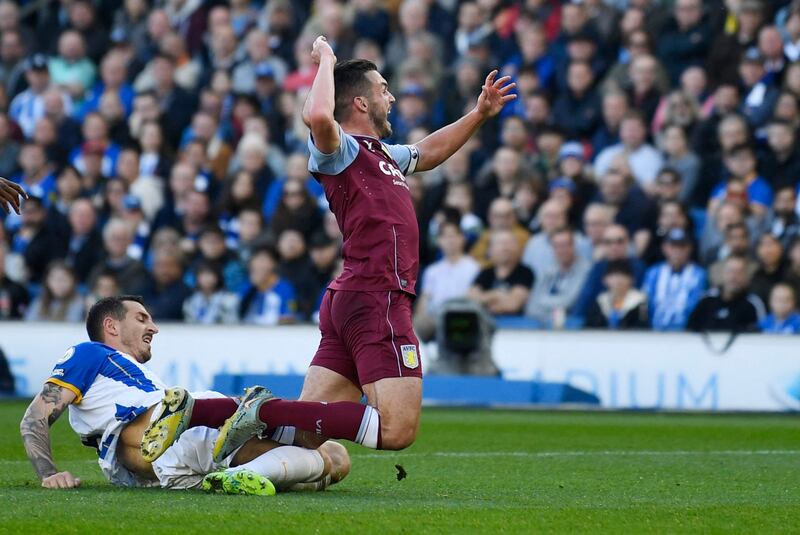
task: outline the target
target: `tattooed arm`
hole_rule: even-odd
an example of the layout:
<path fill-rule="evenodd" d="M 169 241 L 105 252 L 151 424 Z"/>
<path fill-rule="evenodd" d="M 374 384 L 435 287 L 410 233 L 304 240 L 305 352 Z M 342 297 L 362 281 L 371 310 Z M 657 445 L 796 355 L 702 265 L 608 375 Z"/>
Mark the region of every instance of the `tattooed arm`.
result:
<path fill-rule="evenodd" d="M 53 462 L 51 453 L 49 428 L 53 424 L 76 397 L 74 393 L 67 389 L 51 383 L 45 383 L 42 390 L 33 400 L 29 406 L 20 424 L 20 431 L 27 454 L 44 488 L 72 488 L 80 485 L 80 479 L 74 477 L 68 472 L 59 472 Z"/>

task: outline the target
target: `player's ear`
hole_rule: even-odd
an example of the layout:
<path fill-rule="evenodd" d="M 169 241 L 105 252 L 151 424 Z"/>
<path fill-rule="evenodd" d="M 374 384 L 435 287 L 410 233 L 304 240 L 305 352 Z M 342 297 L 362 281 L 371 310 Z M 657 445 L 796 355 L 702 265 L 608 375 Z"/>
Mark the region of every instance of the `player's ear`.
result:
<path fill-rule="evenodd" d="M 119 336 L 119 322 L 110 316 L 106 316 L 103 320 L 103 332 L 109 335 L 114 336 Z"/>
<path fill-rule="evenodd" d="M 355 96 L 353 102 L 353 106 L 358 110 L 364 112 L 368 112 L 368 105 L 367 98 L 362 96 Z"/>

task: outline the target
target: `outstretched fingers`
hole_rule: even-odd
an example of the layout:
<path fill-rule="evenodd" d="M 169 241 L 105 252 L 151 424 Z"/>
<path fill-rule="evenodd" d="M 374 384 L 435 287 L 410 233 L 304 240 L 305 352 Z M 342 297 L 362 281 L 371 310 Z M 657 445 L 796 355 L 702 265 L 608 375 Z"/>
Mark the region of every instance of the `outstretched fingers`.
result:
<path fill-rule="evenodd" d="M 490 87 L 494 84 L 494 80 L 497 74 L 498 74 L 498 70 L 496 69 L 490 72 L 487 76 L 485 80 L 485 85 L 486 87 Z"/>

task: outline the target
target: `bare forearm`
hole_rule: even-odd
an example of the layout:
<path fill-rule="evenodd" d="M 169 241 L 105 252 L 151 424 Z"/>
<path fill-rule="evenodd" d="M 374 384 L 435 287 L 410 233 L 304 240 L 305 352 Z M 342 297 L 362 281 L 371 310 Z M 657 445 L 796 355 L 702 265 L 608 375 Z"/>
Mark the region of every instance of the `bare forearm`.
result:
<path fill-rule="evenodd" d="M 336 61 L 336 57 L 332 55 L 323 55 L 321 59 L 317 73 L 304 105 L 303 114 L 303 119 L 307 126 L 311 126 L 313 121 L 320 118 L 327 118 L 332 120 L 334 115 L 335 99 L 333 71 Z"/>
<path fill-rule="evenodd" d="M 430 134 L 417 144 L 420 154 L 420 161 L 417 167 L 417 171 L 425 171 L 436 167 L 448 158 L 464 145 L 485 122 L 486 117 L 476 110 L 472 110 L 458 120 Z"/>

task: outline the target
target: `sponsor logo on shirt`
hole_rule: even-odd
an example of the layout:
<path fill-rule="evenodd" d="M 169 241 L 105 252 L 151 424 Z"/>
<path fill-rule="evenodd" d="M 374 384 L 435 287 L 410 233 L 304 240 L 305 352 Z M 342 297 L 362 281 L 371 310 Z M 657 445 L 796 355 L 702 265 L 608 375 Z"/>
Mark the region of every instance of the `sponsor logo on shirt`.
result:
<path fill-rule="evenodd" d="M 64 376 L 64 370 L 59 368 L 55 368 L 57 369 L 54 369 L 51 375 L 51 376 L 55 377 L 60 376 Z"/>

